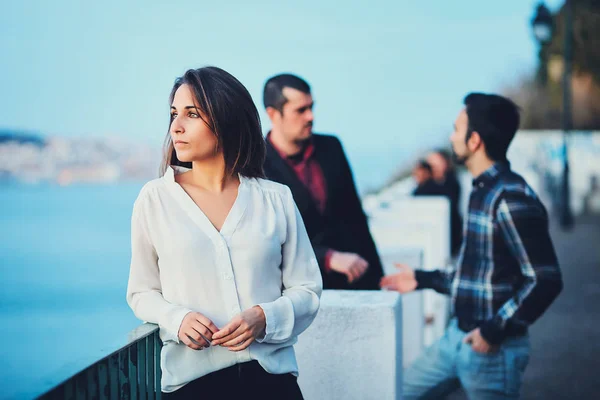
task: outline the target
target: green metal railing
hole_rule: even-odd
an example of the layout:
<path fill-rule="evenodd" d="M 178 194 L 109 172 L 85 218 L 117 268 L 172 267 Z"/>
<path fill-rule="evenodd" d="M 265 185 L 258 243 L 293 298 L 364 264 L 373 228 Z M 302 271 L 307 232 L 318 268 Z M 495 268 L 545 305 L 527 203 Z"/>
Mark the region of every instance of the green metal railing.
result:
<path fill-rule="evenodd" d="M 54 399 L 76 400 L 83 399 L 141 399 L 148 400 L 161 399 L 160 382 L 161 378 L 160 361 L 160 353 L 162 345 L 158 333 L 158 326 L 149 324 L 144 324 L 131 333 L 129 343 L 106 357 L 101 359 L 39 397 L 41 400 Z"/>

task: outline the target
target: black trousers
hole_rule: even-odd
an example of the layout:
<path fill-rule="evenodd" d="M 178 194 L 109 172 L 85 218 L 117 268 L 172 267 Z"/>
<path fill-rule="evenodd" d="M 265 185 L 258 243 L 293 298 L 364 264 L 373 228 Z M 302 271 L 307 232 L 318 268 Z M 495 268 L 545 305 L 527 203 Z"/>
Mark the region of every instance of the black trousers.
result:
<path fill-rule="evenodd" d="M 265 371 L 256 360 L 246 363 L 238 364 L 212 373 L 195 380 L 174 392 L 161 394 L 165 400 L 197 399 L 240 400 L 246 399 L 277 400 L 304 400 L 295 376 L 291 374 L 271 374 Z"/>

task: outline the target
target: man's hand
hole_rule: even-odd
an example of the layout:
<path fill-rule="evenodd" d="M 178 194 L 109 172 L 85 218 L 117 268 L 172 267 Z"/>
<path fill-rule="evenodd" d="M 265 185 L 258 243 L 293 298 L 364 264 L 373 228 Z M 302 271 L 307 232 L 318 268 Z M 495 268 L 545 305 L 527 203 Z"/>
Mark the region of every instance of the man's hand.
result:
<path fill-rule="evenodd" d="M 368 268 L 368 262 L 357 254 L 344 252 L 333 251 L 329 263 L 329 267 L 334 271 L 346 275 L 349 283 L 351 283 L 361 278 Z"/>
<path fill-rule="evenodd" d="M 263 336 L 266 328 L 266 317 L 262 308 L 258 306 L 255 306 L 234 317 L 228 324 L 212 336 L 212 346 L 219 345 L 229 348 L 232 351 L 240 351 L 246 349 L 255 339 Z"/>
<path fill-rule="evenodd" d="M 401 293 L 407 293 L 411 292 L 415 290 L 417 286 L 417 282 L 415 277 L 415 273 L 413 269 L 406 264 L 395 264 L 398 269 L 398 273 L 392 275 L 384 276 L 380 281 L 380 287 L 384 289 L 392 290 L 397 291 Z"/>
<path fill-rule="evenodd" d="M 476 327 L 476 329 L 467 334 L 467 336 L 463 340 L 464 343 L 471 344 L 472 349 L 476 352 L 485 354 L 489 353 L 493 353 L 498 352 L 499 346 L 490 344 L 481 336 L 480 329 Z"/>
<path fill-rule="evenodd" d="M 201 350 L 211 345 L 209 342 L 212 338 L 213 334 L 219 330 L 214 324 L 214 323 L 203 315 L 197 312 L 189 312 L 184 318 L 179 329 L 178 336 L 183 343 L 194 350 Z"/>

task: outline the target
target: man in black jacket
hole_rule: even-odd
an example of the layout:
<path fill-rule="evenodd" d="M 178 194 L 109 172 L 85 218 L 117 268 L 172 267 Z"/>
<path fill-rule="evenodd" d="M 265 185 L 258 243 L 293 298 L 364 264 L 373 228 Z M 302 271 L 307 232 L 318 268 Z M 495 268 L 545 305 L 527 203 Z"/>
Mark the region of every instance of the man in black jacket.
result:
<path fill-rule="evenodd" d="M 443 196 L 443 189 L 433 178 L 432 168 L 430 164 L 423 160 L 419 160 L 414 167 L 412 172 L 413 178 L 417 186 L 412 192 L 413 196 Z"/>
<path fill-rule="evenodd" d="M 456 173 L 451 164 L 451 157 L 446 150 L 439 149 L 429 154 L 426 160 L 432 168 L 432 172 L 433 178 L 441 190 L 439 194 L 448 198 L 450 202 L 451 243 L 451 252 L 454 257 L 459 252 L 463 237 L 463 220 L 459 209 L 460 205 L 461 186 L 457 178 Z"/>
<path fill-rule="evenodd" d="M 356 189 L 350 167 L 339 140 L 333 136 L 313 133 L 313 101 L 309 85 L 302 78 L 289 74 L 281 74 L 271 78 L 266 82 L 264 90 L 264 104 L 273 127 L 267 136 L 267 156 L 264 168 L 267 178 L 285 184 L 290 187 L 310 238 L 321 269 L 325 289 L 344 289 L 377 290 L 379 280 L 382 276 L 382 268 Z"/>

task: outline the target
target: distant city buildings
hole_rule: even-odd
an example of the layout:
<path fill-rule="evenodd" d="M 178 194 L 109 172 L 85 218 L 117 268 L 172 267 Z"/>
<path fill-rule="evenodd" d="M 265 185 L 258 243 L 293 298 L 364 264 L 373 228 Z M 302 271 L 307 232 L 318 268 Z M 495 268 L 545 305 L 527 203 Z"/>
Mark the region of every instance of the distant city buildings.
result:
<path fill-rule="evenodd" d="M 143 181 L 157 177 L 160 160 L 160 149 L 148 145 L 129 142 L 116 138 L 86 138 L 44 137 L 16 132 L 0 131 L 0 181 L 7 182 L 36 183 L 55 183 L 61 185 L 67 185 L 75 183 L 111 183 L 127 181 Z"/>

